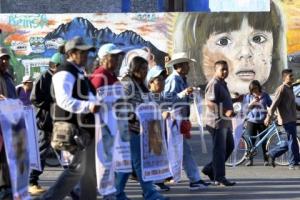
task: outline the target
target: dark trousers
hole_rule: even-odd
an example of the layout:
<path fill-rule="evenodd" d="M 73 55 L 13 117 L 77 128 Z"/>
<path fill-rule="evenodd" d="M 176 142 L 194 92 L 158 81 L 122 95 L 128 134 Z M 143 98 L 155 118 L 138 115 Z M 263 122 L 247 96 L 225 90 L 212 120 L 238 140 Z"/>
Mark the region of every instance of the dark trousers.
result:
<path fill-rule="evenodd" d="M 222 180 L 225 176 L 225 163 L 231 154 L 234 148 L 234 141 L 232 131 L 230 128 L 225 128 L 215 129 L 207 127 L 208 130 L 212 137 L 213 145 L 212 161 L 205 166 L 204 169 L 206 171 L 213 176 L 216 181 Z"/>
<path fill-rule="evenodd" d="M 39 146 L 40 156 L 42 171 L 34 170 L 30 173 L 29 181 L 30 185 L 38 185 L 39 176 L 42 174 L 45 166 L 45 161 L 48 153 L 51 146 L 50 145 L 50 141 L 51 143 L 50 137 L 51 133 L 43 131 L 44 130 L 39 130 Z"/>
<path fill-rule="evenodd" d="M 300 156 L 299 155 L 299 148 L 297 138 L 296 126 L 296 122 L 290 122 L 283 125 L 284 128 L 287 133 L 288 141 L 285 143 L 280 144 L 282 145 L 277 146 L 269 151 L 270 156 L 274 158 L 278 157 L 287 152 L 288 151 L 289 166 L 290 165 L 298 165 L 299 163 Z"/>
<path fill-rule="evenodd" d="M 93 139 L 90 145 L 84 150 L 76 152 L 72 161 L 68 168 L 63 171 L 56 181 L 40 199 L 47 200 L 61 200 L 70 193 L 73 188 L 79 183 L 80 192 L 79 199 L 82 200 L 93 200 L 97 199 L 97 187 L 95 165 L 95 139 Z"/>
<path fill-rule="evenodd" d="M 0 154 L 0 176 L 2 176 L 3 182 L 4 183 L 1 183 L 0 187 L 3 186 L 7 187 L 6 186 L 10 187 L 11 185 L 10 175 L 9 166 L 7 161 L 6 154 L 4 146 L 3 146 L 1 151 Z"/>
<path fill-rule="evenodd" d="M 246 129 L 246 134 L 252 137 L 255 136 L 260 133 L 266 129 L 266 127 L 263 123 L 259 123 L 247 122 Z M 267 152 L 266 148 L 267 140 L 266 140 L 262 143 L 262 147 L 264 158 L 264 160 L 267 161 L 267 159 L 266 152 Z M 256 142 L 256 138 L 251 138 L 251 142 L 253 146 L 254 146 Z M 264 137 L 265 135 L 266 134 L 262 134 L 260 137 L 260 139 Z"/>

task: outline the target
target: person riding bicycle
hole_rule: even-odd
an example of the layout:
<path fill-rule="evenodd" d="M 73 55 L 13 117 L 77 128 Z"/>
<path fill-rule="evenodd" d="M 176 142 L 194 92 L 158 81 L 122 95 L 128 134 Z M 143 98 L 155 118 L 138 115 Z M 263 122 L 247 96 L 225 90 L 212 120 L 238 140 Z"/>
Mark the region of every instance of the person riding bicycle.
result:
<path fill-rule="evenodd" d="M 264 121 L 267 115 L 267 107 L 271 107 L 272 101 L 270 97 L 266 92 L 262 91 L 262 87 L 258 80 L 254 80 L 250 82 L 249 87 L 249 92 L 244 98 L 244 105 L 246 105 L 247 113 L 246 120 L 245 133 L 251 138 L 251 142 L 254 146 L 257 139 L 253 136 L 255 136 L 267 128 L 265 127 Z M 262 144 L 263 155 L 264 159 L 264 166 L 269 166 L 268 157 L 266 154 L 267 150 L 266 149 L 267 140 L 265 140 Z M 253 156 L 250 156 L 248 161 L 245 166 L 253 166 Z M 259 138 L 263 138 L 266 134 L 262 134 Z"/>

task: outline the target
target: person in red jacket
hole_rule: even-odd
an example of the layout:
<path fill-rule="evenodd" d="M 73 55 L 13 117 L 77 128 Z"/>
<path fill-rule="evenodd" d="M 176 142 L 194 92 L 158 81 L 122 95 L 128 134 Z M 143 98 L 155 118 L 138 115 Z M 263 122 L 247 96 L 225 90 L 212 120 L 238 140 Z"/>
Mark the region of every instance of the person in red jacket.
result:
<path fill-rule="evenodd" d="M 98 52 L 98 58 L 100 61 L 100 66 L 96 68 L 90 78 L 90 80 L 93 86 L 96 90 L 101 87 L 103 86 L 112 85 L 118 82 L 119 82 L 116 75 L 114 75 L 118 73 L 116 71 L 117 69 L 120 64 L 119 62 L 122 51 L 123 50 L 119 49 L 115 44 L 109 43 L 101 46 Z M 116 198 L 114 193 L 112 194 L 105 195 L 104 194 L 103 199 L 112 199 Z M 118 176 L 118 173 L 115 175 Z"/>
<path fill-rule="evenodd" d="M 109 43 L 101 46 L 98 53 L 98 56 L 100 60 L 100 66 L 96 68 L 92 75 L 91 74 L 90 80 L 95 89 L 97 89 L 103 86 L 107 85 L 111 85 L 117 82 L 118 82 L 117 76 L 116 75 L 116 71 L 119 65 L 120 58 L 121 54 L 123 51 L 115 45 L 111 43 Z"/>

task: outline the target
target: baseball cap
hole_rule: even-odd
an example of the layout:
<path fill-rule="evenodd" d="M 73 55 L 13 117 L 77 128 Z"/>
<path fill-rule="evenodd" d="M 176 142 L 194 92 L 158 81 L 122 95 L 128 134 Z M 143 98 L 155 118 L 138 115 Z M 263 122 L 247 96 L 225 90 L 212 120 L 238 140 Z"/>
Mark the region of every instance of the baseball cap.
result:
<path fill-rule="evenodd" d="M 33 80 L 31 76 L 29 75 L 25 75 L 24 77 L 23 75 L 22 83 L 29 82 L 33 82 Z"/>
<path fill-rule="evenodd" d="M 89 44 L 85 43 L 83 38 L 78 36 L 77 36 L 72 39 L 66 42 L 65 47 L 65 52 L 67 52 L 71 50 L 76 49 L 86 51 L 95 51 L 95 48 L 91 45 L 87 45 Z"/>
<path fill-rule="evenodd" d="M 61 64 L 63 61 L 63 55 L 60 53 L 58 52 L 56 53 L 51 57 L 50 62 L 51 62 L 57 65 L 57 64 Z"/>
<path fill-rule="evenodd" d="M 118 54 L 122 52 L 123 52 L 123 50 L 119 48 L 115 45 L 112 43 L 109 43 L 102 45 L 99 50 L 98 53 L 98 57 L 101 59 L 103 59 L 103 57 L 109 54 Z"/>
<path fill-rule="evenodd" d="M 160 66 L 155 66 L 151 68 L 148 72 L 146 78 L 146 82 L 147 86 L 149 85 L 150 81 L 159 76 L 166 70 Z"/>
<path fill-rule="evenodd" d="M 10 57 L 7 49 L 3 47 L 0 47 L 0 57 L 7 56 L 9 56 Z"/>

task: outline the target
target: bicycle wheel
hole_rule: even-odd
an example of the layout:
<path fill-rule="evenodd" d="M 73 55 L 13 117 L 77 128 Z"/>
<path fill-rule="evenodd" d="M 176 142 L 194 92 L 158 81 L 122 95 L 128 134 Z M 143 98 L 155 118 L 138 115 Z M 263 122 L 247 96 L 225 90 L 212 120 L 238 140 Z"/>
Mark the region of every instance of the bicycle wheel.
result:
<path fill-rule="evenodd" d="M 58 159 L 57 155 L 51 147 L 50 149 L 45 160 L 45 164 L 50 167 L 57 167 L 61 165 L 59 161 L 59 157 Z"/>
<path fill-rule="evenodd" d="M 268 140 L 266 145 L 267 151 L 268 151 L 279 145 L 280 145 L 280 143 L 279 139 L 276 134 L 273 134 Z M 285 166 L 287 166 L 289 164 L 288 159 L 288 152 L 287 152 L 282 155 L 276 158 L 275 161 L 276 165 Z M 287 141 L 287 134 L 285 132 L 281 132 L 281 130 L 279 133 L 281 141 Z M 298 145 L 300 148 L 300 140 L 298 136 L 297 137 Z"/>
<path fill-rule="evenodd" d="M 229 158 L 227 160 L 225 164 L 225 165 L 230 167 L 237 166 L 243 163 L 246 159 L 246 158 L 248 151 L 250 145 L 249 144 L 247 140 L 244 136 L 242 136 L 237 147 L 236 151 L 233 151 Z"/>

